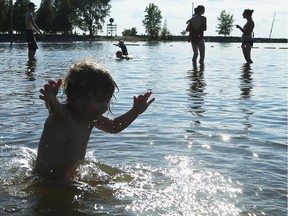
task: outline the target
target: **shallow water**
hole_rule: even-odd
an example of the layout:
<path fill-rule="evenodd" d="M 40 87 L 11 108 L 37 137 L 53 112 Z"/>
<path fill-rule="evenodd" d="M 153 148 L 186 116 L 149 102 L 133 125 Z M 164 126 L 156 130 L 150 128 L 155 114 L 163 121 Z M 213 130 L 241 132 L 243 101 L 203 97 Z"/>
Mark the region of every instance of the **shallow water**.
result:
<path fill-rule="evenodd" d="M 0 215 L 174 215 L 228 215 L 269 215 L 282 216 L 287 215 L 287 44 L 255 44 L 256 48 L 252 50 L 253 65 L 245 65 L 239 43 L 206 43 L 205 67 L 193 67 L 191 63 L 192 52 L 189 44 L 184 42 L 162 43 L 150 44 L 142 42 L 128 46 L 129 53 L 133 55 L 133 59 L 128 61 L 115 61 L 114 54 L 119 49 L 109 42 L 72 42 L 70 43 L 39 43 L 36 62 L 30 64 L 27 60 L 27 44 L 15 43 L 11 49 L 9 43 L 0 43 L 0 88 Z M 39 98 L 39 90 L 48 79 L 63 78 L 72 62 L 86 56 L 94 58 L 110 70 L 120 90 L 117 94 L 112 106 L 114 117 L 119 115 L 131 108 L 133 97 L 151 88 L 156 99 L 149 109 L 128 128 L 120 134 L 112 135 L 95 130 L 92 134 L 89 144 L 85 163 L 79 168 L 81 175 L 71 183 L 40 181 L 32 172 L 38 144 L 47 112 L 43 103 Z"/>

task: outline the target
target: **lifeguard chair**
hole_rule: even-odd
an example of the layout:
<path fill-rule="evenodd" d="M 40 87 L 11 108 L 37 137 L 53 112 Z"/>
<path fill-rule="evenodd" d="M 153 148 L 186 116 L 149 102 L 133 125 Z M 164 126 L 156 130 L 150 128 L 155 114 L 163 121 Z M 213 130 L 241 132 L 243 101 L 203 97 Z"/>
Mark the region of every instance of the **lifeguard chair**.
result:
<path fill-rule="evenodd" d="M 114 20 L 113 18 L 110 18 L 109 21 L 111 23 L 107 24 L 107 36 L 113 37 L 111 36 L 114 36 L 112 35 L 117 36 L 117 24 L 113 24 Z"/>

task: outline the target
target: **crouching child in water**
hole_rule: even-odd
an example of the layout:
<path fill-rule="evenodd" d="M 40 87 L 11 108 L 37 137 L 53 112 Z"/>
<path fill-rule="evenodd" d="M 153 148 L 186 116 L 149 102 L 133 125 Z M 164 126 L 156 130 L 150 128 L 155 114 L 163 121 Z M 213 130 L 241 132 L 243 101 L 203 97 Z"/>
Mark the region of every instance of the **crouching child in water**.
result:
<path fill-rule="evenodd" d="M 63 180 L 68 180 L 72 178 L 80 162 L 84 160 L 87 146 L 91 132 L 94 127 L 105 132 L 116 134 L 128 127 L 140 114 L 144 112 L 155 99 L 155 98 L 150 99 L 152 92 L 147 92 L 134 98 L 133 105 L 131 109 L 124 114 L 114 119 L 110 119 L 102 115 L 106 112 L 110 110 L 110 102 L 117 86 L 108 71 L 90 59 L 84 59 L 73 65 L 64 80 L 50 81 L 40 90 L 41 93 L 40 98 L 45 101 L 47 107 L 49 112 L 39 144 L 35 167 L 36 173 L 45 178 Z M 57 98 L 57 94 L 61 86 L 63 86 L 63 92 L 66 97 L 66 103 L 61 103 Z"/>
<path fill-rule="evenodd" d="M 131 58 L 127 56 L 124 56 L 121 51 L 117 51 L 116 54 L 117 61 L 118 60 L 124 60 L 122 59 L 130 60 Z"/>

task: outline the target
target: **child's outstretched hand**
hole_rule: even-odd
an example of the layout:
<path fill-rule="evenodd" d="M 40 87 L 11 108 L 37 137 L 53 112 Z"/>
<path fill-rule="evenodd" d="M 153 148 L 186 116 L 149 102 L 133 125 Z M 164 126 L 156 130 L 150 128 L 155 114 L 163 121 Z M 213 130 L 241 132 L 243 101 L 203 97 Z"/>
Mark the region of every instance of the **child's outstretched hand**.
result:
<path fill-rule="evenodd" d="M 46 83 L 41 90 L 40 88 L 40 93 L 44 94 L 42 95 L 40 95 L 39 98 L 47 102 L 50 102 L 55 101 L 56 96 L 62 83 L 62 79 L 58 79 L 57 82 L 53 81 L 54 80 L 49 80 L 47 85 Z"/>
<path fill-rule="evenodd" d="M 153 98 L 149 100 L 148 100 L 152 93 L 153 92 L 147 92 L 143 95 L 140 95 L 137 97 L 134 96 L 134 98 L 133 109 L 139 114 L 143 113 L 150 105 L 155 99 L 156 98 Z"/>

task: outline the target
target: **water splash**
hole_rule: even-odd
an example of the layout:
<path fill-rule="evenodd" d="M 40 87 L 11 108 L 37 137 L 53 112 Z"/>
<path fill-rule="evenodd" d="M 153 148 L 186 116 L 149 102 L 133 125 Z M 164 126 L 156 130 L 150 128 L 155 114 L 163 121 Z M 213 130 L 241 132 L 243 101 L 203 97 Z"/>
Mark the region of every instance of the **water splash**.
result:
<path fill-rule="evenodd" d="M 134 167 L 126 167 L 126 170 L 134 179 L 129 183 L 114 184 L 116 191 L 115 196 L 120 199 L 126 199 L 133 200 L 131 204 L 126 207 L 127 211 L 142 213 L 145 215 L 155 213 L 162 215 L 230 215 L 239 215 L 241 211 L 237 206 L 238 201 L 237 196 L 242 193 L 241 189 L 235 186 L 235 185 L 230 177 L 226 177 L 217 172 L 195 169 L 194 161 L 187 157 L 169 156 L 165 158 L 169 163 L 168 167 L 164 169 L 155 169 L 142 165 L 138 165 Z"/>

